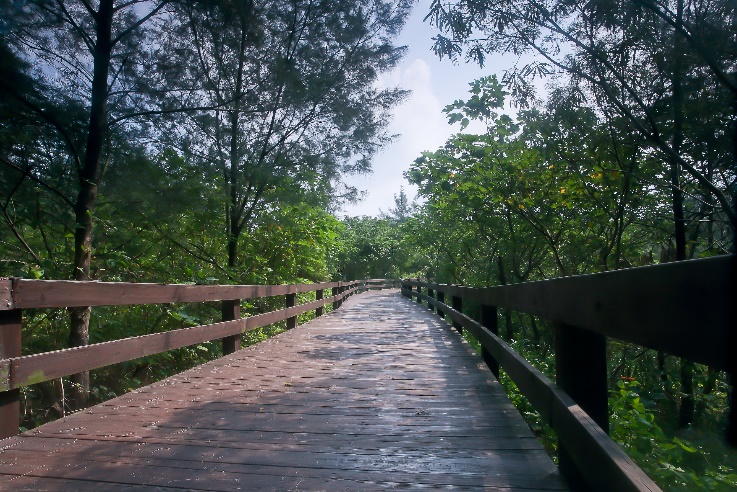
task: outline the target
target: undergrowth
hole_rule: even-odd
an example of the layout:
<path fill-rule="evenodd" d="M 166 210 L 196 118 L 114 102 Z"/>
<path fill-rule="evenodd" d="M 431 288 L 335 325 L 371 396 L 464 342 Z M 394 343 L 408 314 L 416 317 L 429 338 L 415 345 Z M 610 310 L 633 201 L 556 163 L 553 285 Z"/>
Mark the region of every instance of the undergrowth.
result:
<path fill-rule="evenodd" d="M 737 450 L 731 449 L 717 438 L 709 438 L 693 429 L 677 431 L 664 430 L 663 423 L 668 420 L 660 414 L 657 398 L 649 397 L 642 384 L 632 377 L 621 377 L 610 391 L 609 401 L 610 421 L 610 437 L 665 491 L 710 491 L 725 492 L 737 490 L 737 474 L 734 467 L 737 462 Z M 503 369 L 499 379 L 510 399 L 553 460 L 557 462 L 557 437 L 555 431 L 543 422 L 540 415 Z M 513 349 L 549 378 L 555 380 L 555 357 L 551 351 L 543 351 L 532 342 L 525 340 L 515 340 L 510 343 Z M 466 332 L 465 337 L 474 348 L 480 352 L 481 346 L 474 337 Z M 678 433 L 694 437 L 689 440 Z"/>

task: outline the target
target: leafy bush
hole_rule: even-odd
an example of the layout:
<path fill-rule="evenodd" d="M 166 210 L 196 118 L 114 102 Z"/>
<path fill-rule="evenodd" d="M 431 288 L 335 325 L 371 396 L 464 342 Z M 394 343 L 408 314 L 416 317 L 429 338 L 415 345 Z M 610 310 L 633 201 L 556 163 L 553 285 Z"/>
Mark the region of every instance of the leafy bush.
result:
<path fill-rule="evenodd" d="M 682 437 L 668 435 L 658 423 L 657 402 L 639 394 L 644 392 L 640 383 L 632 377 L 623 377 L 617 383 L 609 398 L 610 422 L 610 435 L 639 466 L 665 491 L 732 491 L 737 489 L 737 475 L 734 464 L 735 452 L 714 444 L 696 444 Z M 500 381 L 511 400 L 552 458 L 556 460 L 557 438 L 555 431 L 543 422 L 539 414 L 503 369 L 500 373 Z M 511 341 L 512 348 L 551 379 L 555 379 L 555 359 L 553 353 L 527 340 Z M 476 340 L 470 339 L 471 344 L 479 351 L 480 347 Z"/>
<path fill-rule="evenodd" d="M 689 491 L 698 490 L 723 491 L 734 490 L 737 485 L 737 477 L 732 466 L 725 463 L 711 463 L 709 454 L 704 448 L 677 437 L 669 437 L 656 422 L 654 410 L 655 402 L 640 396 L 640 382 L 628 377 L 623 377 L 617 384 L 617 389 L 613 390 L 609 399 L 610 417 L 610 435 L 643 470 L 665 490 L 678 490 Z"/>

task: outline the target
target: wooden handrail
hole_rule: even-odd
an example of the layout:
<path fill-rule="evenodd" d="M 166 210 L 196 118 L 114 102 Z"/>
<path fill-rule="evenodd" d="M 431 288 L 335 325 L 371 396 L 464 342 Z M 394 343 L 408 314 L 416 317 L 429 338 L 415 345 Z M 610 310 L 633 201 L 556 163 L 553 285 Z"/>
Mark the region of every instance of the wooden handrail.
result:
<path fill-rule="evenodd" d="M 211 285 L 104 282 L 91 281 L 87 282 L 57 280 L 31 280 L 14 278 L 12 279 L 0 279 L 0 310 L 35 308 L 50 308 L 96 306 L 110 306 L 201 302 L 231 300 L 242 300 L 311 292 L 319 290 L 345 286 L 350 282 L 335 282 L 310 284 L 258 285 Z"/>
<path fill-rule="evenodd" d="M 559 463 L 562 473 L 572 482 L 594 490 L 623 490 L 646 491 L 659 489 L 608 436 L 606 364 L 606 337 L 616 338 L 673 354 L 736 374 L 737 330 L 735 324 L 737 260 L 731 255 L 719 257 L 513 285 L 478 288 L 410 280 L 403 280 L 402 291 L 405 296 L 425 302 L 441 316 L 447 316 L 459 330 L 468 329 L 480 343 L 484 359 L 496 375 L 500 365 L 538 411 L 542 419 L 557 431 L 559 438 Z M 515 352 L 498 337 L 496 308 L 504 308 L 535 315 L 553 321 L 556 333 L 556 385 Z M 475 321 L 461 312 L 464 299 L 481 305 L 481 322 Z M 731 429 L 736 427 L 734 407 L 731 413 Z"/>
<path fill-rule="evenodd" d="M 467 300 L 535 315 L 548 320 L 573 326 L 668 353 L 723 370 L 732 370 L 729 351 L 730 343 L 730 328 L 735 319 L 735 257 L 731 255 L 656 265 L 623 270 L 510 285 L 480 288 L 405 280 L 405 284 L 442 292 L 447 296 L 457 296 Z M 694 328 L 698 326 L 698 336 L 694 336 Z"/>
<path fill-rule="evenodd" d="M 323 315 L 325 304 L 331 303 L 334 308 L 339 308 L 344 299 L 360 290 L 379 288 L 398 281 L 378 279 L 310 284 L 213 286 L 29 280 L 15 278 L 0 280 L 0 439 L 17 434 L 19 418 L 19 388 L 45 381 L 217 339 L 222 339 L 224 355 L 239 349 L 241 333 L 286 320 L 288 329 L 296 327 L 298 315 L 314 310 L 317 317 Z M 22 310 L 32 308 L 63 308 L 81 306 L 111 306 L 174 303 L 212 302 L 222 301 L 223 322 L 210 324 L 25 356 L 21 356 Z M 240 318 L 240 300 L 284 296 L 285 309 Z M 316 292 L 316 300 L 296 305 L 296 293 Z M 322 292 L 330 288 L 333 295 L 325 297 Z"/>

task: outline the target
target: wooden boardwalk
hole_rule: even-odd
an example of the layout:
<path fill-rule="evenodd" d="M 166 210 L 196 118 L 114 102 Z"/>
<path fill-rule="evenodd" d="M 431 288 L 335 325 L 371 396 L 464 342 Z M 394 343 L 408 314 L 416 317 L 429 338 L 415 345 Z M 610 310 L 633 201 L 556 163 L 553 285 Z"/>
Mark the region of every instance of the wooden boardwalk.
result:
<path fill-rule="evenodd" d="M 0 490 L 365 490 L 406 488 L 440 488 L 452 490 L 566 490 L 564 482 L 481 359 L 449 325 L 395 291 L 374 291 L 351 297 L 338 310 L 264 342 L 0 443 Z"/>

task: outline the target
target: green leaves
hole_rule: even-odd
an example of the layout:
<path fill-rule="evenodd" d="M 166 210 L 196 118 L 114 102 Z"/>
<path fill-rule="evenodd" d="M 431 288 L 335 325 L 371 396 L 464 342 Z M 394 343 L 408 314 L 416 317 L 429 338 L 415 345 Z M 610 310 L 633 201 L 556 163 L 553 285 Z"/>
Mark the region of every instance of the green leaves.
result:
<path fill-rule="evenodd" d="M 498 81 L 495 74 L 491 76 L 480 78 L 469 84 L 471 88 L 469 92 L 473 95 L 466 101 L 458 99 L 451 104 L 446 106 L 443 111 L 447 115 L 449 124 L 461 122 L 461 130 L 465 130 L 469 125 L 471 121 L 479 121 L 486 124 L 489 129 L 502 121 L 502 126 L 511 122 L 510 117 L 502 116 L 503 120 L 498 120 L 498 114 L 493 110 L 503 108 L 505 96 L 509 94 L 503 90 L 503 86 Z M 507 127 L 507 133 L 513 128 Z"/>
<path fill-rule="evenodd" d="M 709 491 L 713 490 L 728 491 L 735 487 L 735 478 L 732 468 L 723 465 L 705 467 L 706 461 L 729 462 L 729 455 L 719 456 L 717 450 L 714 456 L 709 457 L 709 451 L 678 436 L 670 436 L 656 423 L 654 403 L 641 395 L 642 385 L 636 380 L 630 377 L 622 377 L 617 383 L 617 389 L 611 392 L 609 402 L 611 415 L 610 422 L 610 435 L 663 489 L 689 491 L 700 490 Z"/>

